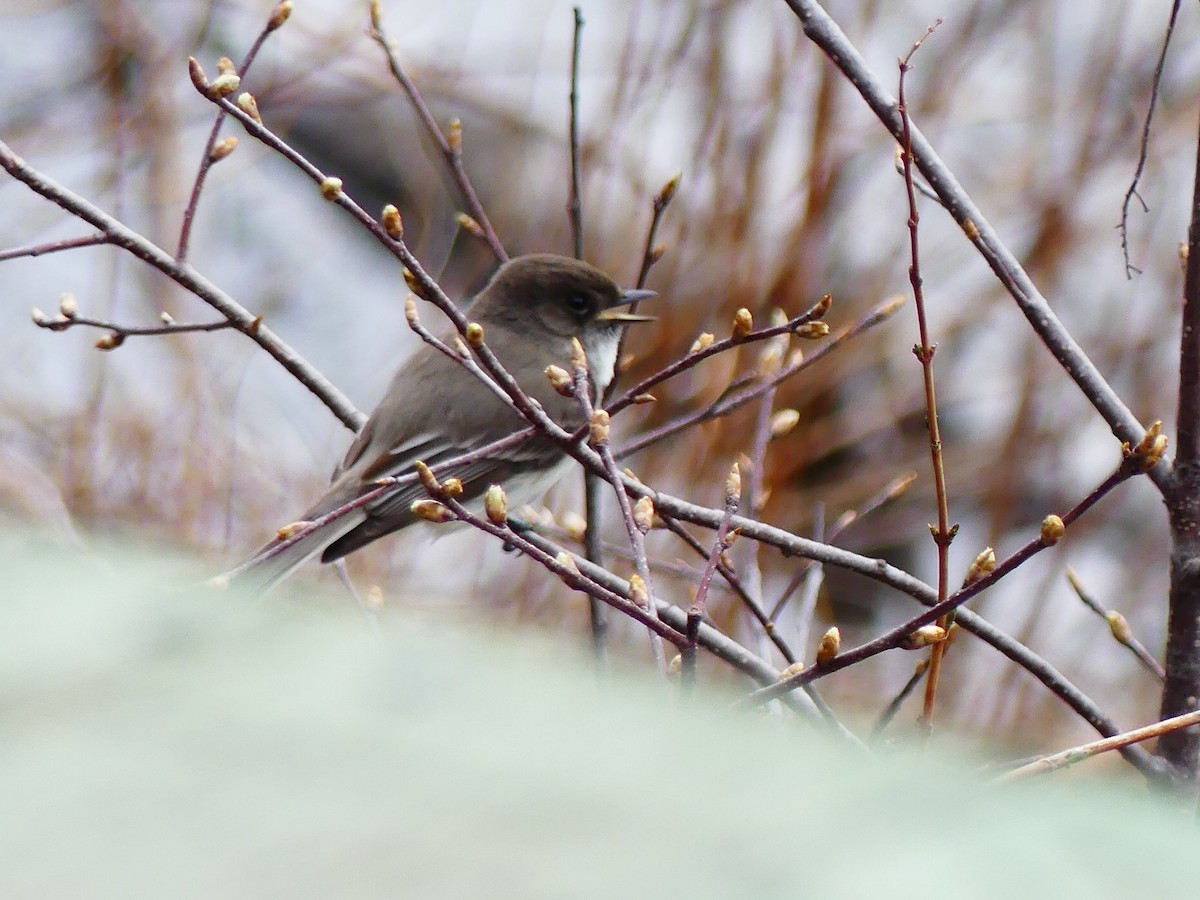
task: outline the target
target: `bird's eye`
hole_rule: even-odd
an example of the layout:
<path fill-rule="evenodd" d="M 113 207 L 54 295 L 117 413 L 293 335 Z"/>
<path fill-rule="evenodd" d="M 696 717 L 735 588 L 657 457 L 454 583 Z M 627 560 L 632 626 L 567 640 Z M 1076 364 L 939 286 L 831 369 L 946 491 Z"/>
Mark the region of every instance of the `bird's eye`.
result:
<path fill-rule="evenodd" d="M 572 313 L 581 319 L 589 317 L 593 311 L 593 305 L 590 299 L 582 295 L 574 295 L 568 299 L 568 305 Z"/>

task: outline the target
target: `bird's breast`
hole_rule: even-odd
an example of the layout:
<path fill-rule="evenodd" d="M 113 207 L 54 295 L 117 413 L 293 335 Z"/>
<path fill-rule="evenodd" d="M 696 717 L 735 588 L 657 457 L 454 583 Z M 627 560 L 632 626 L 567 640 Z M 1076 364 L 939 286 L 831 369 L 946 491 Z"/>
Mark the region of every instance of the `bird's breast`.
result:
<path fill-rule="evenodd" d="M 610 329 L 589 336 L 590 340 L 585 348 L 588 358 L 590 374 L 598 395 L 602 395 L 614 377 L 620 332 L 620 329 Z"/>

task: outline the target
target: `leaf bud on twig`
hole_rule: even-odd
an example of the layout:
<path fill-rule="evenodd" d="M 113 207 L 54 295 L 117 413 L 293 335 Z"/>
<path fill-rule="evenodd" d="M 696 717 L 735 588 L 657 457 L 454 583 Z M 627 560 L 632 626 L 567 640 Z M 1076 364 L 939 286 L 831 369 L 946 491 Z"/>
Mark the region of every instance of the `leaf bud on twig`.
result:
<path fill-rule="evenodd" d="M 785 668 L 779 673 L 778 680 L 783 681 L 801 673 L 807 668 L 803 661 L 796 661 Z"/>
<path fill-rule="evenodd" d="M 1059 516 L 1051 514 L 1045 517 L 1041 525 L 1040 534 L 1040 539 L 1042 544 L 1047 547 L 1055 545 L 1065 532 L 1065 525 L 1063 521 Z"/>
<path fill-rule="evenodd" d="M 731 336 L 734 341 L 743 341 L 753 330 L 753 316 L 747 308 L 743 307 L 737 310 L 734 317 L 731 328 Z"/>
<path fill-rule="evenodd" d="M 816 655 L 816 663 L 820 666 L 826 665 L 836 657 L 840 649 L 840 630 L 835 626 L 828 629 L 822 637 Z"/>
<path fill-rule="evenodd" d="M 267 31 L 273 31 L 281 27 L 288 19 L 293 11 L 294 5 L 293 0 L 282 0 L 274 8 L 268 20 Z"/>
<path fill-rule="evenodd" d="M 406 285 L 411 292 L 421 299 L 429 300 L 428 296 L 423 283 L 419 277 L 413 272 L 407 268 L 403 268 L 403 275 Z"/>
<path fill-rule="evenodd" d="M 505 525 L 508 520 L 508 503 L 506 494 L 501 485 L 492 483 L 487 489 L 484 499 L 484 508 L 489 521 L 497 525 Z"/>
<path fill-rule="evenodd" d="M 405 317 L 410 326 L 416 326 L 419 322 L 419 315 L 417 306 L 414 295 L 410 294 L 406 299 L 405 304 Z"/>
<path fill-rule="evenodd" d="M 969 567 L 965 580 L 965 584 L 971 584 L 991 573 L 996 567 L 997 562 L 993 548 L 987 547 L 977 555 Z"/>
<path fill-rule="evenodd" d="M 560 551 L 555 558 L 556 563 L 573 575 L 579 575 L 581 574 L 573 557 L 565 551 Z"/>
<path fill-rule="evenodd" d="M 60 296 L 59 308 L 61 316 L 66 319 L 71 320 L 75 318 L 78 314 L 78 302 L 72 293 L 65 293 Z"/>
<path fill-rule="evenodd" d="M 641 576 L 635 573 L 630 576 L 629 581 L 629 599 L 635 604 L 644 610 L 649 608 L 649 593 L 645 582 Z"/>
<path fill-rule="evenodd" d="M 794 333 L 799 337 L 803 339 L 816 339 L 827 336 L 830 332 L 829 324 L 819 321 L 812 321 L 800 325 L 795 329 Z"/>
<path fill-rule="evenodd" d="M 561 520 L 562 527 L 570 539 L 582 544 L 586 535 L 587 527 L 586 520 L 578 512 L 571 510 L 562 515 Z"/>
<path fill-rule="evenodd" d="M 113 332 L 103 336 L 96 341 L 95 347 L 102 351 L 110 351 L 115 349 L 123 344 L 125 337 L 122 333 Z"/>
<path fill-rule="evenodd" d="M 440 494 L 442 487 L 434 474 L 428 466 L 422 460 L 418 460 L 413 464 L 416 470 L 420 481 L 425 490 L 432 495 Z"/>
<path fill-rule="evenodd" d="M 482 346 L 484 342 L 484 327 L 477 322 L 469 322 L 466 327 L 464 333 L 464 337 L 468 345 L 474 348 Z"/>
<path fill-rule="evenodd" d="M 324 178 L 320 185 L 320 188 L 323 198 L 329 201 L 336 201 L 342 194 L 343 183 L 342 179 L 332 176 Z"/>
<path fill-rule="evenodd" d="M 311 526 L 311 522 L 307 520 L 299 520 L 280 527 L 276 533 L 276 540 L 281 541 L 287 540 L 295 535 Z"/>
<path fill-rule="evenodd" d="M 441 491 L 442 495 L 448 498 L 455 499 L 461 497 L 464 491 L 464 486 L 461 480 L 456 477 L 451 477 L 444 481 L 441 486 Z"/>
<path fill-rule="evenodd" d="M 916 650 L 943 641 L 946 636 L 946 630 L 940 626 L 931 624 L 919 628 L 907 635 L 902 645 L 903 649 Z"/>
<path fill-rule="evenodd" d="M 568 372 L 560 367 L 555 365 L 548 365 L 544 371 L 551 385 L 556 392 L 562 396 L 567 397 L 573 397 L 575 393 L 574 386 L 574 380 Z"/>
<path fill-rule="evenodd" d="M 444 523 L 455 519 L 455 513 L 439 501 L 430 499 L 422 499 L 413 502 L 410 508 L 411 512 L 419 518 L 437 524 Z"/>
<path fill-rule="evenodd" d="M 702 352 L 712 346 L 715 341 L 713 333 L 703 332 L 698 337 L 693 344 L 689 351 L 689 355 Z"/>
<path fill-rule="evenodd" d="M 456 118 L 450 122 L 447 133 L 447 143 L 452 154 L 456 156 L 460 156 L 462 152 L 462 124 L 460 119 Z"/>
<path fill-rule="evenodd" d="M 398 241 L 402 239 L 404 234 L 403 221 L 400 213 L 397 207 L 392 204 L 387 204 L 382 210 L 381 221 L 386 233 L 394 240 Z"/>
<path fill-rule="evenodd" d="M 725 487 L 725 493 L 727 502 L 740 500 L 742 490 L 742 480 L 739 466 L 736 461 L 732 466 L 726 480 Z"/>
<path fill-rule="evenodd" d="M 577 370 L 581 369 L 586 370 L 588 365 L 586 354 L 582 344 L 579 339 L 573 337 L 571 343 L 571 363 L 573 368 Z"/>
<path fill-rule="evenodd" d="M 770 434 L 772 438 L 780 438 L 791 432 L 799 422 L 801 417 L 798 410 L 791 408 L 786 408 L 776 411 L 772 416 L 770 422 Z"/>
<path fill-rule="evenodd" d="M 590 425 L 590 442 L 596 446 L 601 446 L 606 444 L 609 440 L 610 428 L 610 417 L 608 412 L 602 409 L 595 411 L 592 415 Z"/>
<path fill-rule="evenodd" d="M 207 77 L 198 61 L 195 57 L 188 57 L 189 75 L 194 85 L 198 90 L 207 95 L 210 86 Z"/>
<path fill-rule="evenodd" d="M 464 212 L 459 211 L 456 215 L 456 221 L 460 228 L 476 239 L 486 241 L 486 236 L 482 227 L 476 219 Z"/>
<path fill-rule="evenodd" d="M 217 162 L 231 155 L 238 145 L 238 137 L 230 135 L 216 143 L 210 153 L 209 158 L 211 162 Z"/>
<path fill-rule="evenodd" d="M 1113 636 L 1118 642 L 1128 645 L 1133 641 L 1133 634 L 1128 622 L 1122 614 L 1115 610 L 1110 610 L 1105 616 Z"/>
<path fill-rule="evenodd" d="M 645 534 L 652 528 L 654 520 L 654 502 L 648 497 L 640 497 L 634 506 L 633 511 L 634 522 L 640 531 Z"/>
<path fill-rule="evenodd" d="M 1140 458 L 1143 471 L 1148 471 L 1158 464 L 1164 456 L 1168 446 L 1168 438 L 1162 434 L 1162 424 L 1160 420 L 1152 423 L 1137 446 L 1133 449 L 1132 453 Z"/>
<path fill-rule="evenodd" d="M 243 93 L 237 98 L 236 105 L 259 125 L 263 123 L 255 98 L 249 93 Z"/>
<path fill-rule="evenodd" d="M 656 207 L 661 209 L 671 202 L 677 192 L 682 176 L 682 172 L 678 171 L 663 185 L 654 202 Z"/>

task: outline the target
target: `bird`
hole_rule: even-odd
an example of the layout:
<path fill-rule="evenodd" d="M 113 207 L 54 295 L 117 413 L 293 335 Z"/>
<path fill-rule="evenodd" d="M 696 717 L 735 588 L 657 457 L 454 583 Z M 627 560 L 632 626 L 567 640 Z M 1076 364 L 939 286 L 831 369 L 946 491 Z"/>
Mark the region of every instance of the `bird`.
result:
<path fill-rule="evenodd" d="M 428 494 L 419 480 L 373 498 L 320 524 L 311 524 L 378 490 L 378 479 L 414 473 L 418 460 L 431 468 L 477 450 L 526 427 L 528 423 L 464 365 L 425 342 L 396 371 L 385 394 L 351 444 L 324 494 L 300 515 L 297 526 L 284 529 L 245 562 L 214 581 L 265 593 L 313 556 L 328 564 L 420 520 L 411 505 Z M 501 266 L 467 309 L 470 321 L 481 325 L 487 345 L 527 396 L 538 402 L 550 417 L 570 432 L 585 424 L 579 399 L 559 394 L 548 378 L 547 367 L 554 364 L 570 372 L 573 340 L 579 340 L 587 358 L 593 402 L 603 395 L 614 376 L 621 331 L 627 324 L 653 320 L 624 309 L 631 304 L 656 296 L 652 290 L 622 290 L 608 274 L 585 262 L 547 252 L 516 256 Z M 537 500 L 571 468 L 571 458 L 547 436 L 538 434 L 520 443 L 459 466 L 438 470 L 438 478 L 458 477 L 464 489 L 459 502 L 478 506 L 490 485 L 501 484 L 512 508 Z"/>

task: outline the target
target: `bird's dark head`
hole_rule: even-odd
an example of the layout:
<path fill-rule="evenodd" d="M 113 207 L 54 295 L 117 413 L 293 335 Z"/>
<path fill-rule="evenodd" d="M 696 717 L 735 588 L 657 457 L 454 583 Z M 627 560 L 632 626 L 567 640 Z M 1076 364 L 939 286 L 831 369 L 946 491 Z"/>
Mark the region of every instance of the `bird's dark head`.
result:
<path fill-rule="evenodd" d="M 482 322 L 502 323 L 515 330 L 543 329 L 561 337 L 581 337 L 598 329 L 614 332 L 626 322 L 647 321 L 649 317 L 632 315 L 624 310 L 627 304 L 654 296 L 652 291 L 622 291 L 608 275 L 592 265 L 570 258 L 552 254 L 530 254 L 514 258 L 500 268 L 472 306 L 471 317 Z"/>

